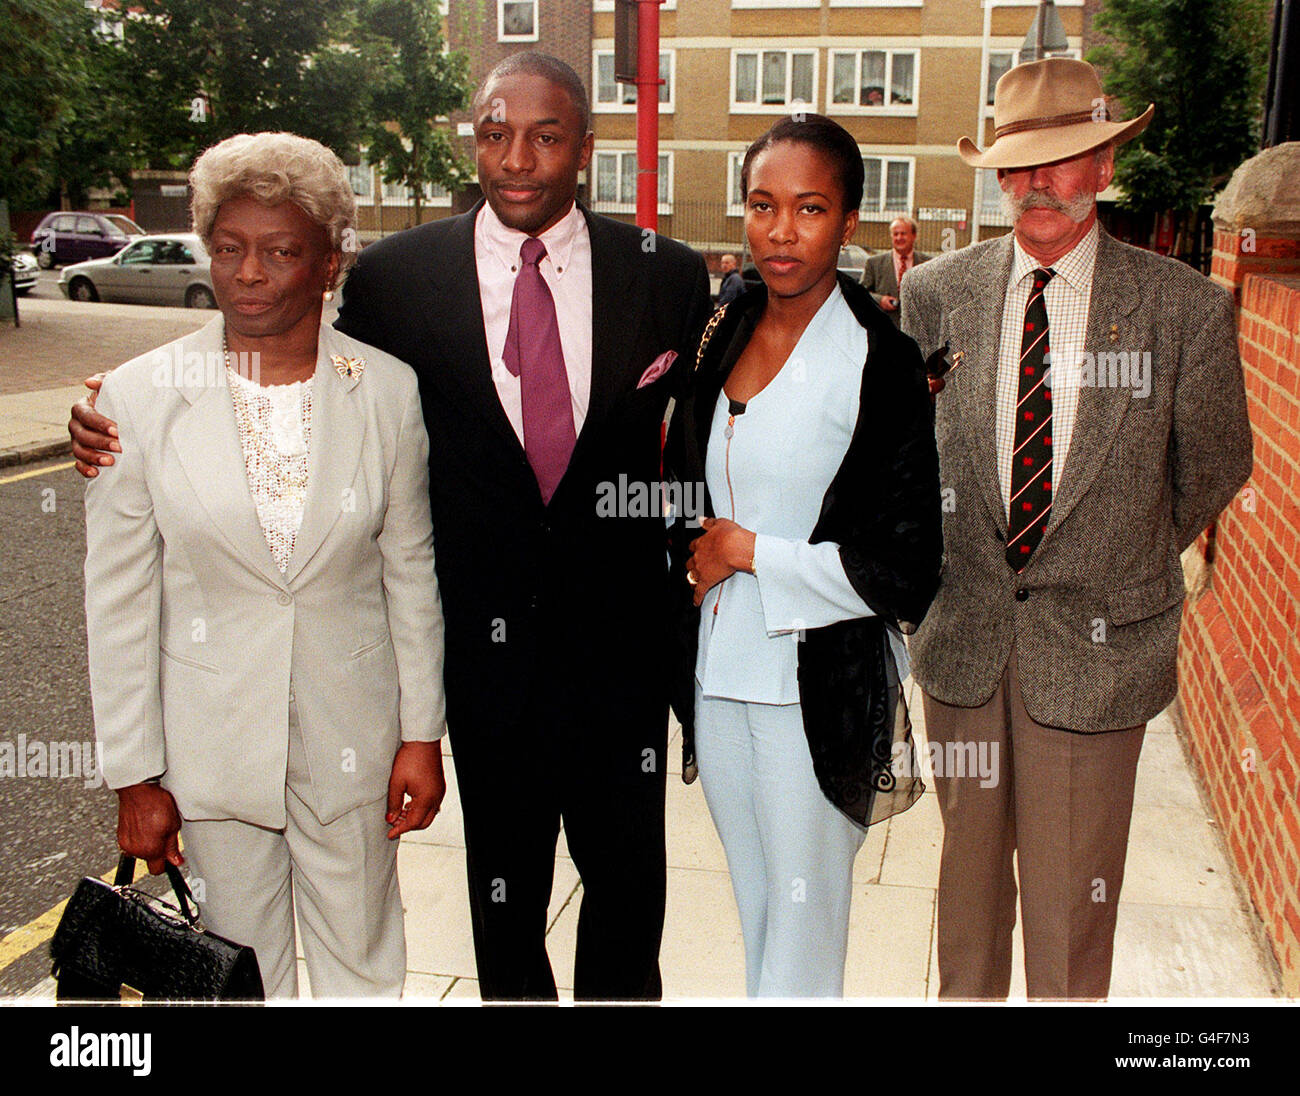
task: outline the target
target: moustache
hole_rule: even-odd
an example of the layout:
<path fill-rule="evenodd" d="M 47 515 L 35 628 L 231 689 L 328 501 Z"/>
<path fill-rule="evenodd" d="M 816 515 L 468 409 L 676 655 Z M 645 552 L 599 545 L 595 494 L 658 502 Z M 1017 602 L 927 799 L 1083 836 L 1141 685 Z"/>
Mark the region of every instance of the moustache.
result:
<path fill-rule="evenodd" d="M 1071 199 L 1063 200 L 1046 191 L 1030 190 L 1018 198 L 1005 189 L 1002 193 L 1002 202 L 1005 213 L 1014 221 L 1018 220 L 1026 211 L 1037 208 L 1044 208 L 1062 213 L 1075 223 L 1082 223 L 1088 217 L 1095 205 L 1095 194 L 1081 194 Z"/>

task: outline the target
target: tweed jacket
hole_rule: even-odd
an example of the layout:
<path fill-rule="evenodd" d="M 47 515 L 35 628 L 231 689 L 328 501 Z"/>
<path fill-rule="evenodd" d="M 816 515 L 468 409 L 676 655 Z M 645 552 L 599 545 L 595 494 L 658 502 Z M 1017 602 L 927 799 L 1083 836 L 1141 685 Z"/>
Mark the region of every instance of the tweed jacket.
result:
<path fill-rule="evenodd" d="M 1012 235 L 942 255 L 908 273 L 903 290 L 904 327 L 928 357 L 947 344 L 950 361 L 961 358 L 936 402 L 936 429 L 944 498 L 945 561 L 936 601 L 912 641 L 915 675 L 928 694 L 946 704 L 974 707 L 991 699 L 1015 643 L 1026 709 L 1037 722 L 1074 731 L 1095 732 L 1141 725 L 1167 706 L 1176 692 L 1176 656 L 1184 590 L 1180 554 L 1232 499 L 1251 473 L 1252 445 L 1231 297 L 1187 265 L 1118 242 L 1100 232 L 1084 350 L 1096 356 L 1096 380 L 1112 373 L 1103 354 L 1150 354 L 1150 390 L 1083 382 L 1069 454 L 1056 486 L 1045 534 L 1022 573 L 1015 573 L 1004 557 L 1008 523 L 996 462 L 995 399 L 1003 305 L 1013 257 Z"/>

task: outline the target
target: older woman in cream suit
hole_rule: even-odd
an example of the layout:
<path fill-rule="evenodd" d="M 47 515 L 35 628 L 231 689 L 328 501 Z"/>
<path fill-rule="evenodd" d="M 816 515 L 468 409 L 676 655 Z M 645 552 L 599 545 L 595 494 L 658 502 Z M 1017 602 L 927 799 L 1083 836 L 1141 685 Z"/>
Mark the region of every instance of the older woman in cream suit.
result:
<path fill-rule="evenodd" d="M 105 777 L 119 795 L 119 845 L 161 871 L 162 859 L 189 863 L 207 928 L 256 948 L 268 996 L 290 996 L 297 990 L 293 915 L 296 908 L 312 992 L 317 996 L 398 995 L 404 981 L 405 943 L 396 869 L 397 836 L 430 823 L 445 792 L 439 740 L 445 729 L 442 683 L 443 623 L 434 571 L 425 432 L 415 376 L 404 363 L 321 324 L 322 304 L 348 260 L 355 205 L 344 167 L 324 146 L 287 133 L 234 136 L 202 154 L 192 171 L 194 225 L 210 253 L 220 316 L 194 334 L 127 363 L 103 380 L 97 408 L 118 424 L 120 454 L 87 484 L 87 612 L 94 711 Z"/>

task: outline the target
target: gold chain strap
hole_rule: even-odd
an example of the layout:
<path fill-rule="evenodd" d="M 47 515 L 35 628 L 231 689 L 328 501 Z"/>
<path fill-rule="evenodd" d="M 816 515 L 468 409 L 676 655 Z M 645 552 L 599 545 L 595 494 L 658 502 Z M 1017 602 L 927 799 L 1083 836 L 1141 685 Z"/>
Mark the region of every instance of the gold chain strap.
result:
<path fill-rule="evenodd" d="M 729 305 L 724 304 L 715 311 L 706 325 L 697 350 L 695 369 L 699 368 L 708 344 L 722 319 Z"/>

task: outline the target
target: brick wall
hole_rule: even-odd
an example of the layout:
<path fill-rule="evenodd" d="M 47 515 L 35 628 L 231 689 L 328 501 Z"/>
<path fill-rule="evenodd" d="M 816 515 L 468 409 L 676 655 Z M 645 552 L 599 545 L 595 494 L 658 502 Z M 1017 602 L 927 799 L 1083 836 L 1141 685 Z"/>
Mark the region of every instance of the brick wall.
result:
<path fill-rule="evenodd" d="M 1195 548 L 1212 560 L 1211 583 L 1186 609 L 1179 659 L 1181 709 L 1188 740 L 1238 870 L 1258 911 L 1291 996 L 1300 994 L 1300 341 L 1300 241 L 1217 231 L 1212 273 L 1215 280 L 1233 290 L 1239 302 L 1238 331 L 1255 445 L 1255 466 L 1247 487 L 1218 520 L 1212 537 L 1204 534 Z"/>

